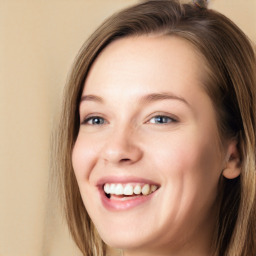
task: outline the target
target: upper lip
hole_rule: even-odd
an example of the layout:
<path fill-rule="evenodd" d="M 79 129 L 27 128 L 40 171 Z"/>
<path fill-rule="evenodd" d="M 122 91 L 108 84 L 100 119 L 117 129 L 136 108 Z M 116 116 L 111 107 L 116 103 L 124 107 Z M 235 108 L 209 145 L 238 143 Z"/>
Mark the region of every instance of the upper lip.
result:
<path fill-rule="evenodd" d="M 102 186 L 107 183 L 118 183 L 122 184 L 131 183 L 141 183 L 146 184 L 155 185 L 159 187 L 159 184 L 156 182 L 149 179 L 141 178 L 143 177 L 127 176 L 107 176 L 99 179 L 96 184 L 98 186 Z"/>

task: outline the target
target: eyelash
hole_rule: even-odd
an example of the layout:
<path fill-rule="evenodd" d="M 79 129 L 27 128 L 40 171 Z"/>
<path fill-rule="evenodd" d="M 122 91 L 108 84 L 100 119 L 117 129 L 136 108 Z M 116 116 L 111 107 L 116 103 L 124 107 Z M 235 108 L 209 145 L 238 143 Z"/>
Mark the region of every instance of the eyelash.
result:
<path fill-rule="evenodd" d="M 157 115 L 152 117 L 151 117 L 149 121 L 147 122 L 150 123 L 151 123 L 150 120 L 155 119 L 153 118 L 157 119 L 158 117 L 158 121 L 160 120 L 159 119 L 163 121 L 163 119 L 168 120 L 167 122 L 159 122 L 159 123 L 155 122 L 152 124 L 161 124 L 166 125 L 170 123 L 177 122 L 177 120 L 169 116 L 165 115 Z"/>
<path fill-rule="evenodd" d="M 82 124 L 89 125 L 103 125 L 104 123 L 97 124 L 89 123 L 89 122 L 94 120 L 95 119 L 103 120 L 105 123 L 105 119 L 103 117 L 97 116 L 91 116 L 87 118 L 82 122 Z"/>
<path fill-rule="evenodd" d="M 152 117 L 146 123 L 157 124 L 168 125 L 166 124 L 177 122 L 177 120 L 172 117 L 165 115 L 156 115 Z M 106 124 L 106 120 L 102 117 L 98 116 L 91 116 L 87 118 L 82 122 L 82 124 L 89 125 L 102 125 Z M 162 122 L 160 121 L 159 123 L 155 122 L 150 122 L 150 120 L 155 119 L 153 118 L 157 119 L 157 117 L 159 122 L 159 119 L 162 120 Z M 92 121 L 96 119 L 101 120 L 100 123 L 93 123 L 94 122 Z M 164 120 L 165 118 L 166 122 L 163 122 L 163 118 Z M 88 123 L 91 122 L 93 122 L 92 123 Z M 102 121 L 103 119 L 103 123 Z"/>

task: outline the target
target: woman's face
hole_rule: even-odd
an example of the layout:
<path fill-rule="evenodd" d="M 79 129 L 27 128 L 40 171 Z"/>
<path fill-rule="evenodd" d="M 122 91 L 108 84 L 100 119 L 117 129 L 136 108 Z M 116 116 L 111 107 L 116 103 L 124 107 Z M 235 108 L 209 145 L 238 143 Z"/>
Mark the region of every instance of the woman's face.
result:
<path fill-rule="evenodd" d="M 85 83 L 80 105 L 80 115 L 81 125 L 72 155 L 73 166 L 84 204 L 102 239 L 111 246 L 126 249 L 131 252 L 150 250 L 160 255 L 161 250 L 167 252 L 199 246 L 201 251 L 208 247 L 214 225 L 216 196 L 218 183 L 223 167 L 223 159 L 218 142 L 218 134 L 214 108 L 210 99 L 203 89 L 204 69 L 204 62 L 189 43 L 176 37 L 166 36 L 140 36 L 120 39 L 110 44 L 98 57 L 91 68 Z"/>

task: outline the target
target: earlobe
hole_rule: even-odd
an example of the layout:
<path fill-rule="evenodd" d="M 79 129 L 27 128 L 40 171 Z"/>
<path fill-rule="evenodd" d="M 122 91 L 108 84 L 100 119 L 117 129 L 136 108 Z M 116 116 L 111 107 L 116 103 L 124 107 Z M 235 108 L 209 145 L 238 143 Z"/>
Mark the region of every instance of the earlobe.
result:
<path fill-rule="evenodd" d="M 241 173 L 241 165 L 240 154 L 237 147 L 237 141 L 232 141 L 229 146 L 227 152 L 227 161 L 226 166 L 223 171 L 222 174 L 225 178 L 229 179 L 233 179 L 238 177 Z"/>
<path fill-rule="evenodd" d="M 225 168 L 222 173 L 223 176 L 228 179 L 232 179 L 236 178 L 240 175 L 241 171 L 241 169 L 239 168 Z"/>

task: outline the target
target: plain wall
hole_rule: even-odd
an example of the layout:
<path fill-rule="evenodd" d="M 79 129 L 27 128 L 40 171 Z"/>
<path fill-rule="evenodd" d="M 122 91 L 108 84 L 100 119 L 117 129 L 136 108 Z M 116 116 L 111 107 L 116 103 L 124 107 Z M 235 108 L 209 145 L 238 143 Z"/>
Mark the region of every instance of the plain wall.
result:
<path fill-rule="evenodd" d="M 115 11 L 139 1 L 131 0 L 52 0 L 47 1 L 39 0 L 0 0 L 0 113 L 1 117 L 0 128 L 0 153 L 1 157 L 0 166 L 0 256 L 73 256 L 80 255 L 72 241 L 59 211 L 51 195 L 48 196 L 47 190 L 49 175 L 49 150 L 50 134 L 59 105 L 62 91 L 69 69 L 76 54 L 82 44 L 89 35 L 103 20 Z M 224 13 L 234 21 L 256 42 L 256 0 L 213 0 L 210 7 Z"/>

